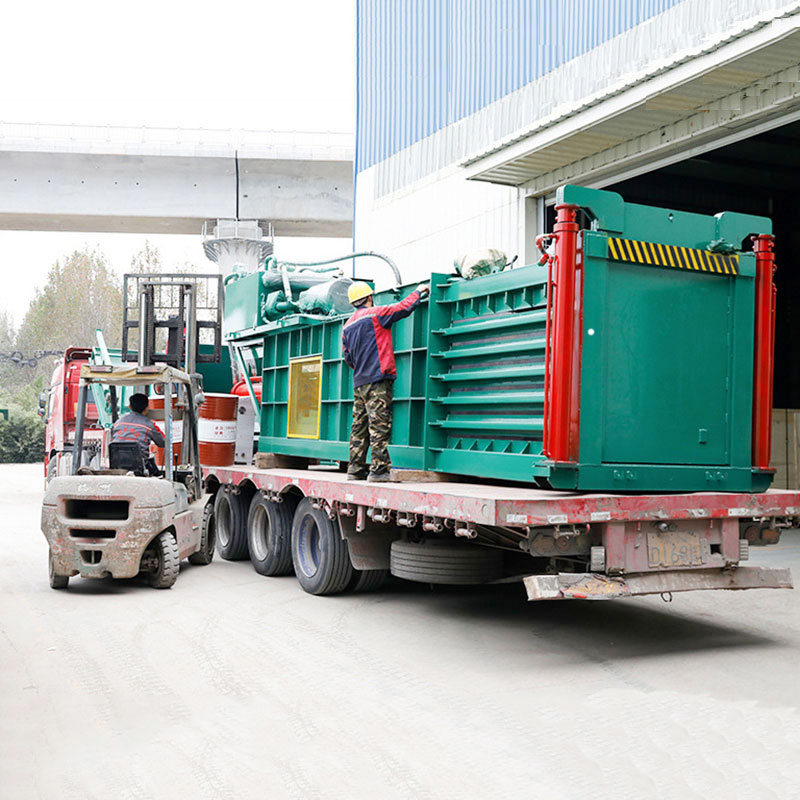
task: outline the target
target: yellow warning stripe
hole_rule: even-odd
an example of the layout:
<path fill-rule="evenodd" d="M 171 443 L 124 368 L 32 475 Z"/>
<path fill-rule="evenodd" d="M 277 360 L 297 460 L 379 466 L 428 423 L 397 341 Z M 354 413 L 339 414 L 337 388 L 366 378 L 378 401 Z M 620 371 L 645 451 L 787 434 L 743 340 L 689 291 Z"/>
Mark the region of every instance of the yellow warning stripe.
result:
<path fill-rule="evenodd" d="M 608 241 L 610 258 L 617 261 L 667 267 L 691 271 L 699 271 L 722 275 L 738 275 L 739 255 L 715 253 L 695 248 L 691 248 L 610 237 Z"/>

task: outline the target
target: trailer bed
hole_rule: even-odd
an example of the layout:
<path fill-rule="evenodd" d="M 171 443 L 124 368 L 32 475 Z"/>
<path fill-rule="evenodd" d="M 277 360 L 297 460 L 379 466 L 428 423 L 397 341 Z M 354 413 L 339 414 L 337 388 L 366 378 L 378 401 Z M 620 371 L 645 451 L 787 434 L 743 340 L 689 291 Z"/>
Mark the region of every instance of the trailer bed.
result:
<path fill-rule="evenodd" d="M 667 519 L 800 517 L 800 491 L 772 490 L 759 494 L 711 492 L 653 495 L 595 494 L 546 490 L 521 486 L 468 482 L 392 483 L 368 483 L 364 481 L 348 481 L 344 473 L 323 469 L 291 469 L 233 466 L 203 468 L 205 476 L 222 484 L 238 484 L 248 480 L 260 489 L 280 493 L 290 486 L 297 486 L 304 495 L 342 504 L 390 509 L 406 513 L 458 520 L 481 525 L 518 527 L 587 524 L 605 522 L 657 521 Z"/>
<path fill-rule="evenodd" d="M 574 599 L 608 599 L 641 595 L 717 589 L 793 588 L 790 570 L 740 565 L 749 558 L 749 545 L 775 544 L 780 537 L 780 528 L 800 525 L 800 492 L 779 490 L 756 493 L 707 492 L 645 495 L 552 491 L 518 485 L 483 483 L 473 481 L 373 483 L 352 480 L 332 467 L 300 468 L 204 467 L 206 489 L 213 493 L 225 485 L 246 496 L 259 492 L 278 502 L 289 493 L 302 495 L 337 522 L 342 538 L 347 540 L 350 559 L 355 570 L 389 570 L 391 541 L 409 536 L 412 543 L 431 536 L 433 541 L 462 537 L 476 544 L 534 556 L 528 568 L 487 582 L 523 581 L 529 600 Z"/>

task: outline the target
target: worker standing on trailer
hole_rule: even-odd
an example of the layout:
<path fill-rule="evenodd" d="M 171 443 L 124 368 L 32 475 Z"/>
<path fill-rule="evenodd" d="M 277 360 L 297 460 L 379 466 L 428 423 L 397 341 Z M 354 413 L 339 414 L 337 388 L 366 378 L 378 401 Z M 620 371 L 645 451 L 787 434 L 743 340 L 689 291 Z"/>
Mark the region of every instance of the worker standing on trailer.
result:
<path fill-rule="evenodd" d="M 397 376 L 391 331 L 391 326 L 397 321 L 411 314 L 429 292 L 429 285 L 422 284 L 399 303 L 382 306 L 374 306 L 372 286 L 364 282 L 355 282 L 348 288 L 348 300 L 357 310 L 345 324 L 343 331 L 343 348 L 344 360 L 353 370 L 354 402 L 349 454 L 348 480 L 367 480 L 373 482 L 389 482 L 391 465 L 388 448 L 392 424 L 392 407 L 393 383 Z M 366 457 L 370 444 L 372 448 L 372 462 L 367 473 Z"/>

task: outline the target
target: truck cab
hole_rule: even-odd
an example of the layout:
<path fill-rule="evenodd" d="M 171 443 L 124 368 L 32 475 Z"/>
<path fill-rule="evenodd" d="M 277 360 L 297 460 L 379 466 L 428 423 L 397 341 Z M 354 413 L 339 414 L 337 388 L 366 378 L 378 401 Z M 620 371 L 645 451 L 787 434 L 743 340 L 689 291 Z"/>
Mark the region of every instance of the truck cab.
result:
<path fill-rule="evenodd" d="M 53 371 L 48 390 L 41 394 L 39 412 L 45 419 L 45 438 L 44 471 L 46 484 L 56 476 L 71 474 L 77 414 L 80 373 L 82 366 L 89 363 L 92 352 L 90 348 L 72 347 L 67 349 Z M 86 410 L 84 437 L 85 462 L 98 464 L 102 451 L 104 429 L 99 419 L 98 410 L 94 402 L 88 402 Z"/>

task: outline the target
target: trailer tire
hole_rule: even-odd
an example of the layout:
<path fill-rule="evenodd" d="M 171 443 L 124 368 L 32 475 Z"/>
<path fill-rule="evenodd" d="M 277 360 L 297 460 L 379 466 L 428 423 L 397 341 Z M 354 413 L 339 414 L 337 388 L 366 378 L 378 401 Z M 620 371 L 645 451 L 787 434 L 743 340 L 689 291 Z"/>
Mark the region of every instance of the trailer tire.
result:
<path fill-rule="evenodd" d="M 177 579 L 180 567 L 180 558 L 177 543 L 173 535 L 168 531 L 164 531 L 157 536 L 150 545 L 157 559 L 157 564 L 155 569 L 149 573 L 149 582 L 151 587 L 159 589 L 169 589 Z"/>
<path fill-rule="evenodd" d="M 187 557 L 190 564 L 200 566 L 207 565 L 212 562 L 214 555 L 216 543 L 216 520 L 214 514 L 214 499 L 210 499 L 206 504 L 204 508 L 201 523 L 201 534 L 200 549 Z"/>
<path fill-rule="evenodd" d="M 247 520 L 247 509 L 243 495 L 237 492 L 230 486 L 224 486 L 218 490 L 214 503 L 214 513 L 217 551 L 224 560 L 241 560 L 248 557 L 248 548 L 246 524 Z"/>
<path fill-rule="evenodd" d="M 304 498 L 298 505 L 293 519 L 291 543 L 292 558 L 296 575 L 303 589 L 310 594 L 319 595 L 330 595 L 340 593 L 347 588 L 352 577 L 353 570 L 346 541 L 341 536 L 337 522 L 330 520 L 326 514 L 319 509 L 315 509 L 308 498 Z"/>
<path fill-rule="evenodd" d="M 267 576 L 280 576 L 293 573 L 292 549 L 292 532 L 294 505 L 288 497 L 281 503 L 272 502 L 258 491 L 251 500 L 247 522 L 247 533 L 250 558 L 254 568 L 259 574 Z"/>
<path fill-rule="evenodd" d="M 408 580 L 432 584 L 469 585 L 483 584 L 502 576 L 502 551 L 453 541 L 435 541 L 411 542 L 399 540 L 393 542 L 391 547 L 390 570 L 392 575 Z"/>
<path fill-rule="evenodd" d="M 389 574 L 389 570 L 384 569 L 372 570 L 359 570 L 353 569 L 353 575 L 347 589 L 355 593 L 362 593 L 375 591 L 382 587 Z"/>
<path fill-rule="evenodd" d="M 67 588 L 69 581 L 69 576 L 58 575 L 54 573 L 54 567 L 52 554 L 49 554 L 48 560 L 49 584 L 52 589 L 58 590 Z"/>

